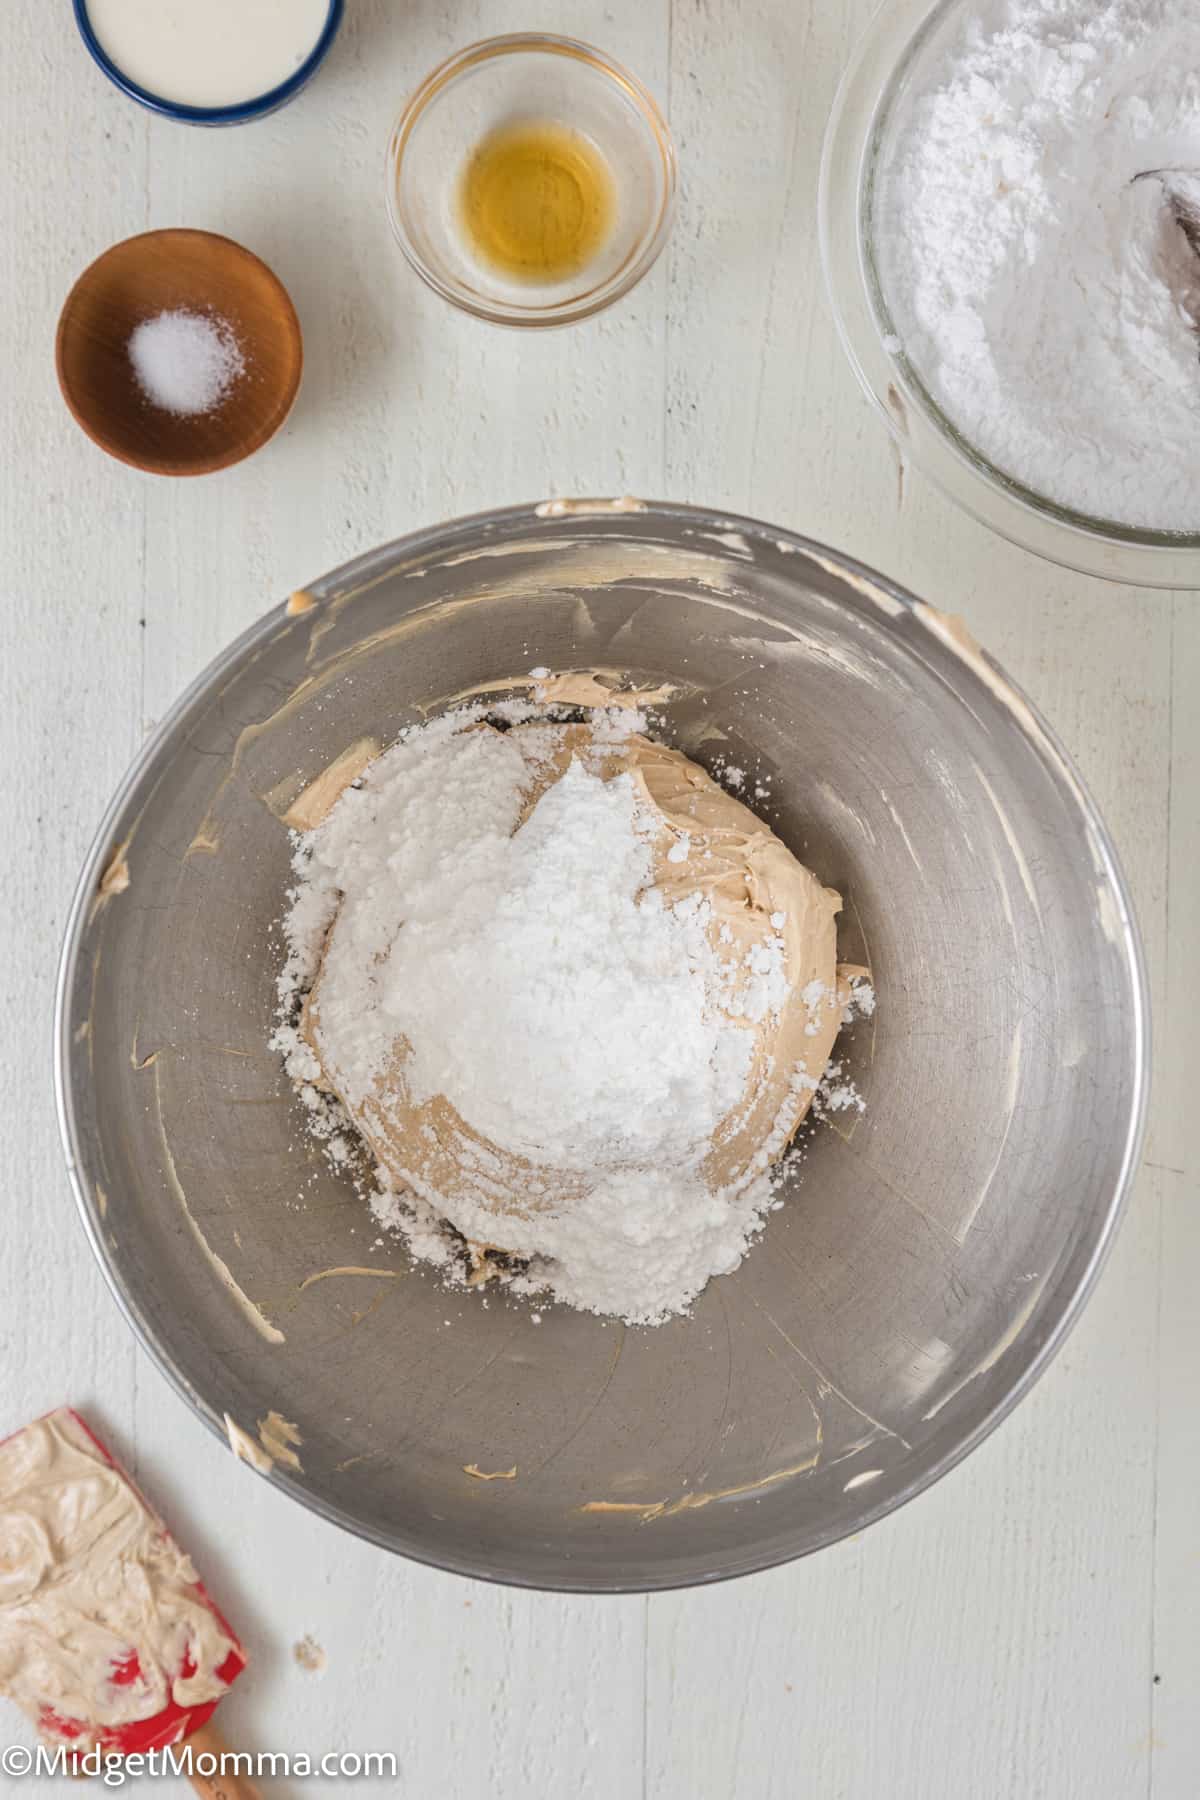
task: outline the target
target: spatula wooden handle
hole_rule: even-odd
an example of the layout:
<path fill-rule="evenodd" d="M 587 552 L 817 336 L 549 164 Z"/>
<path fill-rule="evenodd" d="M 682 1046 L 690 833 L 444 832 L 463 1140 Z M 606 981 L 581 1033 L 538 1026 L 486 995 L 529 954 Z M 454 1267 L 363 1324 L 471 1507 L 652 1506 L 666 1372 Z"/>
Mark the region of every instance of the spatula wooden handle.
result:
<path fill-rule="evenodd" d="M 210 1719 L 186 1739 L 192 1754 L 193 1770 L 190 1779 L 194 1790 L 206 1800 L 261 1800 L 260 1790 L 245 1775 L 232 1772 L 207 1775 L 195 1771 L 195 1762 L 204 1754 L 214 1756 L 219 1770 L 221 1755 L 232 1756 L 233 1752 L 214 1721 Z"/>

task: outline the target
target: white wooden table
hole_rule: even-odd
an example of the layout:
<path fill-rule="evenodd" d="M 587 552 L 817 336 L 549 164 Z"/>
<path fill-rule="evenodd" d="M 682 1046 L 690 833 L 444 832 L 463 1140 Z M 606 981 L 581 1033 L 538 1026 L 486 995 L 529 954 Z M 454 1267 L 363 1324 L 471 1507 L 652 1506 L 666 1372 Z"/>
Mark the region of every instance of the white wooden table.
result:
<path fill-rule="evenodd" d="M 349 0 L 343 36 L 315 86 L 276 119 L 237 131 L 197 132 L 149 117 L 107 85 L 77 43 L 67 0 L 5 0 L 0 7 L 0 238 L 5 266 L 0 353 L 7 430 L 0 474 L 4 961 L 0 966 L 0 1086 L 7 1100 L 0 1240 L 0 1431 L 66 1400 L 92 1411 L 177 1528 L 252 1645 L 255 1666 L 222 1712 L 234 1736 L 259 1749 L 395 1749 L 398 1782 L 280 1784 L 272 1792 L 744 1800 L 1188 1800 L 1200 1793 L 1200 1334 L 1197 1151 L 1200 602 L 1193 597 L 1119 589 L 1044 566 L 963 518 L 900 461 L 842 359 L 821 288 L 814 226 L 818 147 L 837 76 L 872 0 L 489 0 Z M 177 1400 L 134 1342 L 103 1286 L 75 1218 L 54 1124 L 48 1045 L 54 967 L 74 875 L 107 797 L 149 726 L 210 657 L 256 615 L 302 582 L 377 542 L 445 516 L 551 494 L 622 491 L 741 509 L 846 547 L 968 622 L 1042 705 L 1077 757 L 1115 834 L 1133 881 L 1153 971 L 1158 1072 L 1147 1160 L 1114 1256 L 1083 1322 L 1031 1398 L 961 1469 L 869 1534 L 794 1567 L 707 1592 L 613 1601 L 497 1591 L 406 1565 L 315 1520 L 234 1462 Z M 549 336 L 505 334 L 455 315 L 409 275 L 389 237 L 381 194 L 384 142 L 403 95 L 436 59 L 477 36 L 534 25 L 590 38 L 633 66 L 666 104 L 682 154 L 683 207 L 669 252 L 630 302 L 587 326 Z M 292 290 L 306 335 L 307 381 L 283 436 L 243 468 L 195 483 L 144 479 L 104 458 L 72 425 L 54 385 L 53 324 L 74 275 L 109 243 L 147 227 L 182 224 L 223 230 L 265 256 Z M 328 1655 L 321 1675 L 297 1667 L 291 1646 L 310 1632 Z M 10 1706 L 0 1743 L 34 1741 Z"/>

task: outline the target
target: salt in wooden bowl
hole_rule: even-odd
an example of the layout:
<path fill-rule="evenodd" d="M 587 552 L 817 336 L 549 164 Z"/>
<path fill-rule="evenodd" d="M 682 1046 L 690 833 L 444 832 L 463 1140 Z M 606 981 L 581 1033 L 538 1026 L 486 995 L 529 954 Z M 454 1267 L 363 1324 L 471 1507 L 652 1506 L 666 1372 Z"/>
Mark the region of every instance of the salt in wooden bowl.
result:
<path fill-rule="evenodd" d="M 208 474 L 241 461 L 265 444 L 285 422 L 299 388 L 303 358 L 300 324 L 286 288 L 258 257 L 228 238 L 201 230 L 165 229 L 138 235 L 113 246 L 82 274 L 69 294 L 59 321 L 56 346 L 57 375 L 66 404 L 84 431 L 111 456 L 150 473 L 177 476 Z M 181 416 L 152 403 L 137 380 L 129 353 L 129 339 L 139 324 L 167 310 L 207 315 L 228 325 L 237 339 L 245 366 L 222 398 L 208 411 Z"/>

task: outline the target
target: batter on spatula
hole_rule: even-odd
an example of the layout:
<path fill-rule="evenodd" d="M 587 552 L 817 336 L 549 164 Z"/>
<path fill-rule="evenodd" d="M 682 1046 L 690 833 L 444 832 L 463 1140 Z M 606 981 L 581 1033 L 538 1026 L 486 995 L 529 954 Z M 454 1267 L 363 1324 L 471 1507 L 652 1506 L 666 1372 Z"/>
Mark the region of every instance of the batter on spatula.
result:
<path fill-rule="evenodd" d="M 472 1247 L 477 1273 L 487 1273 L 497 1252 L 522 1263 L 521 1285 L 630 1322 L 656 1323 L 685 1308 L 711 1276 L 734 1268 L 773 1198 L 769 1170 L 793 1136 L 823 1075 L 849 1000 L 848 971 L 838 972 L 835 919 L 840 904 L 758 817 L 687 758 L 645 736 L 638 718 L 605 711 L 577 724 L 528 719 L 508 729 L 462 714 L 412 732 L 375 761 L 300 844 L 285 989 L 310 988 L 298 1029 L 283 1042 L 294 1079 L 337 1094 L 377 1159 L 397 1222 L 421 1252 L 436 1255 L 436 1221 L 448 1221 Z"/>
<path fill-rule="evenodd" d="M 0 1441 L 0 1693 L 12 1698 L 34 1719 L 43 1735 L 76 1751 L 142 1752 L 195 1737 L 246 1663 L 241 1645 L 209 1597 L 187 1556 L 76 1413 L 64 1407 Z M 229 1794 L 250 1791 L 231 1782 Z"/>

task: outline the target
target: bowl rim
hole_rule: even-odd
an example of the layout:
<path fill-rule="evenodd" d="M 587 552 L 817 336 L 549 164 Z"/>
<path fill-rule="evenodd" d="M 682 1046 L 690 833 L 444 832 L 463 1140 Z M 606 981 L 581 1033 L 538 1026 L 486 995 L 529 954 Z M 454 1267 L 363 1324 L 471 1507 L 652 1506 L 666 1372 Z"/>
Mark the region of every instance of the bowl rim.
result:
<path fill-rule="evenodd" d="M 838 85 L 825 130 L 818 179 L 818 235 L 826 295 L 843 350 L 863 390 L 898 445 L 950 500 L 997 534 L 1047 560 L 1099 578 L 1134 585 L 1188 590 L 1200 588 L 1200 533 L 1151 532 L 1087 516 L 1047 499 L 992 465 L 953 429 L 905 358 L 887 347 L 887 335 L 877 313 L 867 251 L 866 203 L 869 198 L 877 136 L 898 83 L 913 56 L 939 22 L 969 0 L 883 0 L 857 42 Z"/>
<path fill-rule="evenodd" d="M 296 308 L 286 287 L 274 270 L 255 252 L 223 234 L 192 227 L 162 227 L 132 235 L 109 246 L 80 272 L 70 289 L 60 311 L 55 334 L 55 369 L 60 393 L 69 413 L 87 437 L 113 459 L 142 472 L 169 478 L 184 479 L 216 473 L 237 465 L 264 447 L 281 430 L 293 410 L 302 381 L 304 364 L 303 335 Z M 279 416 L 256 427 L 244 441 L 226 451 L 202 457 L 182 468 L 159 458 L 135 457 L 80 408 L 64 370 L 64 350 L 79 292 L 90 276 L 108 260 L 138 243 L 166 237 L 204 239 L 224 246 L 241 260 L 251 262 L 267 277 L 282 305 L 286 333 L 293 351 L 292 365 Z"/>
<path fill-rule="evenodd" d="M 345 0 L 329 0 L 326 21 L 314 47 L 298 69 L 275 87 L 246 101 L 222 107 L 199 107 L 169 100 L 138 84 L 122 70 L 100 43 L 91 21 L 88 0 L 73 0 L 73 11 L 79 33 L 91 58 L 115 86 L 132 99 L 151 111 L 183 123 L 214 126 L 237 125 L 265 116 L 288 103 L 312 78 L 330 50 L 343 20 Z"/>
<path fill-rule="evenodd" d="M 752 546 L 773 547 L 847 576 L 857 590 L 879 605 L 882 619 L 923 626 L 974 680 L 983 680 L 1012 710 L 1014 726 L 1068 786 L 1094 838 L 1116 906 L 1131 997 L 1132 1091 L 1116 1182 L 1096 1221 L 1078 1280 L 1028 1361 L 977 1423 L 898 1489 L 821 1532 L 803 1546 L 736 1556 L 698 1577 L 681 1578 L 668 1570 L 660 1579 L 573 1580 L 569 1561 L 550 1580 L 499 1571 L 481 1554 L 435 1555 L 419 1540 L 370 1528 L 275 1465 L 263 1477 L 326 1521 L 378 1547 L 448 1573 L 532 1591 L 629 1594 L 703 1586 L 785 1565 L 865 1530 L 934 1485 L 987 1438 L 1040 1379 L 1081 1316 L 1112 1248 L 1140 1162 L 1147 1122 L 1150 1064 L 1150 997 L 1144 950 L 1128 883 L 1107 827 L 1065 747 L 1031 700 L 967 634 L 931 623 L 931 609 L 889 578 L 818 541 L 749 517 L 682 503 L 613 499 L 508 506 L 426 526 L 357 556 L 304 589 L 318 604 L 371 586 L 402 556 L 420 561 L 520 529 L 564 536 L 584 525 L 617 536 L 630 510 L 695 532 L 737 532 Z M 54 1090 L 60 1139 L 80 1221 L 108 1287 L 131 1329 L 161 1374 L 221 1443 L 231 1448 L 225 1418 L 184 1378 L 125 1285 L 83 1174 L 82 1142 L 71 1078 L 71 997 L 99 882 L 117 847 L 116 833 L 133 794 L 181 718 L 250 652 L 257 649 L 292 617 L 284 601 L 247 627 L 190 682 L 137 752 L 113 795 L 90 846 L 71 902 L 57 972 L 54 1006 Z"/>
<path fill-rule="evenodd" d="M 573 324 L 592 317 L 625 297 L 653 267 L 669 239 L 677 207 L 679 179 L 678 157 L 669 121 L 646 85 L 620 62 L 580 39 L 548 32 L 525 31 L 500 34 L 471 43 L 438 63 L 410 94 L 390 132 L 385 155 L 385 203 L 391 232 L 406 262 L 428 287 L 454 307 L 486 322 L 519 329 L 545 329 Z M 421 255 L 406 225 L 398 199 L 399 175 L 406 148 L 427 107 L 464 74 L 497 57 L 530 53 L 554 55 L 585 63 L 618 87 L 630 98 L 654 138 L 663 171 L 663 193 L 655 221 L 640 250 L 620 266 L 603 284 L 542 308 L 486 299 L 444 276 Z"/>

